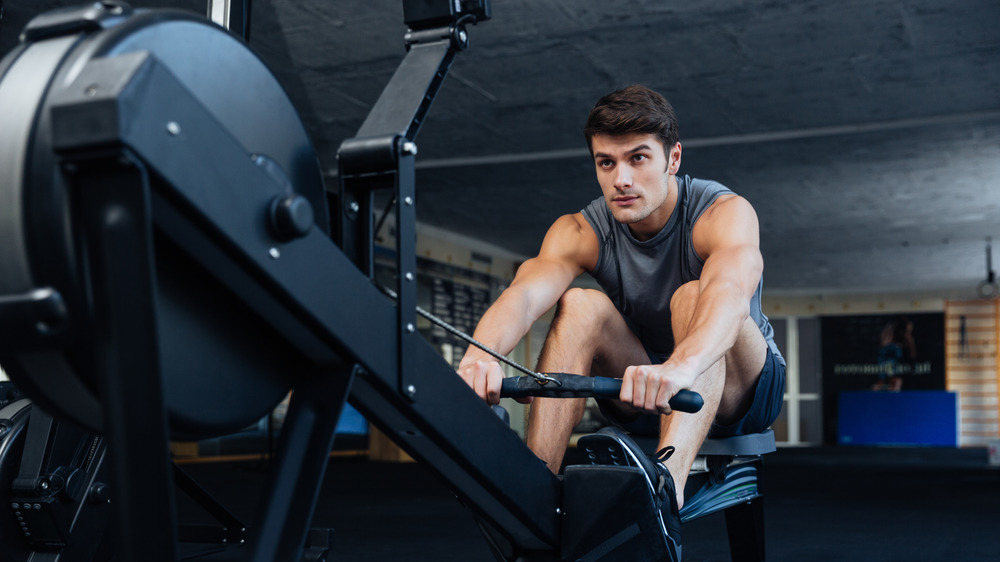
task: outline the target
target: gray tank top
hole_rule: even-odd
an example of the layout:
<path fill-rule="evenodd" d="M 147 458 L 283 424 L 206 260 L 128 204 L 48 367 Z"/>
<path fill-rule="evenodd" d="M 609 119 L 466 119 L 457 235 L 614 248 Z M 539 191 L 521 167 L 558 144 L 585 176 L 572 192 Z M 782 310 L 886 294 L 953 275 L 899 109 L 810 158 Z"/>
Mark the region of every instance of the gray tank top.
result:
<path fill-rule="evenodd" d="M 734 192 L 716 182 L 677 176 L 679 193 L 677 206 L 663 229 L 649 240 L 641 241 L 635 239 L 628 227 L 615 220 L 603 197 L 597 198 L 581 211 L 598 236 L 599 254 L 597 265 L 590 273 L 604 290 L 649 351 L 664 359 L 672 352 L 674 345 L 671 325 L 670 300 L 675 291 L 685 283 L 699 278 L 704 262 L 695 251 L 692 240 L 692 232 L 695 222 L 718 197 Z M 750 315 L 758 326 L 774 356 L 784 365 L 783 359 L 773 340 L 773 329 L 761 308 L 762 279 L 750 301 Z"/>

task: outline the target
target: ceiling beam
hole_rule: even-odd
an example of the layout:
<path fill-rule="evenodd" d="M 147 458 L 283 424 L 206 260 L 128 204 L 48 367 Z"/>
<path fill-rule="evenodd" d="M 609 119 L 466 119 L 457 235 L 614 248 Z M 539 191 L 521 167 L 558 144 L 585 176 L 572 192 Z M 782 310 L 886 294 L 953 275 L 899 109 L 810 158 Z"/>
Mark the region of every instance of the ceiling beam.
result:
<path fill-rule="evenodd" d="M 910 118 L 862 123 L 786 130 L 689 139 L 681 142 L 685 148 L 696 148 L 774 142 L 867 133 L 913 128 L 981 122 L 1000 119 L 1000 110 Z M 450 168 L 517 163 L 558 159 L 590 158 L 589 150 L 580 148 L 532 152 L 420 160 L 416 162 L 416 169 Z"/>

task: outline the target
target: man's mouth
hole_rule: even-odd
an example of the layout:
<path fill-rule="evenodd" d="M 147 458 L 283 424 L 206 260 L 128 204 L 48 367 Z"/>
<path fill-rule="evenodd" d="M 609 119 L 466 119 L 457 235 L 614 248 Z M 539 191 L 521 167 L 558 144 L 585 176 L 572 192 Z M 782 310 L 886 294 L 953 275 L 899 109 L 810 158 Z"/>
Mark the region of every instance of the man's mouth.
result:
<path fill-rule="evenodd" d="M 628 206 L 634 203 L 638 198 L 637 196 L 633 196 L 629 195 L 630 196 L 617 196 L 612 199 L 617 204 L 621 206 Z"/>

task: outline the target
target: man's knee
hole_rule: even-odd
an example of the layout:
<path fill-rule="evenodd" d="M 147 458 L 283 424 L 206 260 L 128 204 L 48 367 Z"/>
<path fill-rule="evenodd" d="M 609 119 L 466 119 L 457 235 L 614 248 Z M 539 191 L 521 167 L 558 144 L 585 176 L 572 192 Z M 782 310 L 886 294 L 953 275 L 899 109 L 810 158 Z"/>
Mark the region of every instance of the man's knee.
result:
<path fill-rule="evenodd" d="M 672 318 L 685 320 L 691 316 L 700 295 L 700 290 L 699 281 L 695 280 L 686 283 L 680 286 L 674 293 L 671 298 L 670 308 Z"/>
<path fill-rule="evenodd" d="M 604 293 L 593 289 L 571 288 L 559 298 L 556 316 L 564 318 L 569 317 L 585 320 L 592 320 L 601 317 L 602 313 L 606 313 L 608 308 L 611 304 Z"/>
<path fill-rule="evenodd" d="M 603 292 L 589 289 L 573 288 L 568 290 L 560 297 L 554 318 L 547 334 L 540 358 L 539 369 L 577 369 L 565 372 L 587 373 L 590 369 L 591 363 L 598 354 L 603 353 L 599 336 L 604 332 L 611 314 L 618 314 Z"/>

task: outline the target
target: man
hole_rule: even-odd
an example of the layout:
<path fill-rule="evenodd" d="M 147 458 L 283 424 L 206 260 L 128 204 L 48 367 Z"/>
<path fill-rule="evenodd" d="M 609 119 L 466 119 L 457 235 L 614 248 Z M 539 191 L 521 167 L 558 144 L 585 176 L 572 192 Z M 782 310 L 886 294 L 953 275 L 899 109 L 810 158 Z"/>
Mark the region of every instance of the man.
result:
<path fill-rule="evenodd" d="M 642 86 L 632 86 L 600 98 L 590 114 L 584 130 L 603 195 L 578 213 L 560 217 L 548 230 L 538 256 L 523 263 L 510 286 L 482 317 L 473 337 L 502 353 L 509 353 L 536 320 L 558 302 L 558 309 L 539 358 L 538 372 L 560 372 L 623 378 L 620 400 L 601 402 L 602 411 L 615 423 L 634 432 L 659 432 L 659 448 L 677 453 L 649 461 L 622 431 L 613 429 L 588 438 L 591 445 L 608 445 L 646 471 L 649 482 L 662 495 L 664 525 L 679 551 L 679 516 L 685 482 L 699 447 L 708 434 L 734 435 L 764 431 L 779 414 L 784 392 L 784 361 L 773 341 L 773 331 L 760 306 L 762 267 L 757 216 L 749 203 L 718 183 L 678 176 L 682 151 L 673 108 L 661 95 Z M 584 399 L 539 399 L 531 407 L 526 444 L 557 473 L 573 428 L 583 416 Z M 459 366 L 459 374 L 486 402 L 497 404 L 503 373 L 497 361 L 471 346 Z M 681 389 L 692 389 L 704 397 L 704 407 L 696 414 L 672 413 L 668 400 Z M 568 289 L 573 280 L 585 271 L 593 276 L 604 290 Z"/>

